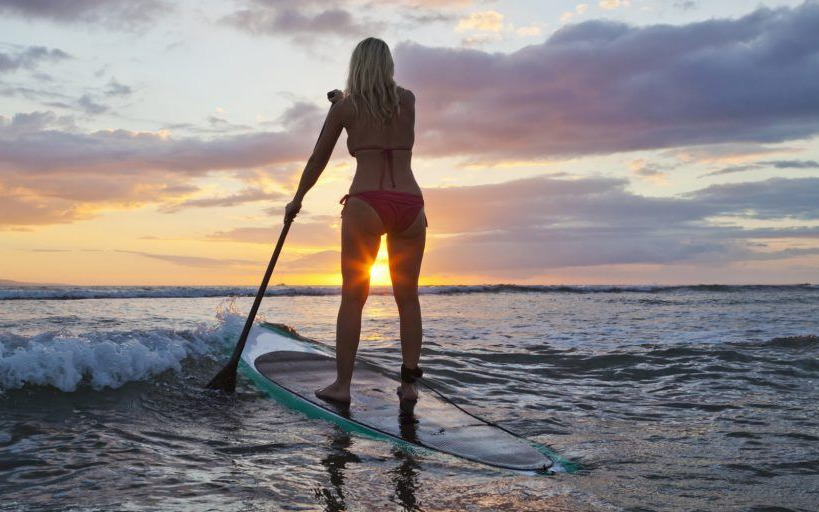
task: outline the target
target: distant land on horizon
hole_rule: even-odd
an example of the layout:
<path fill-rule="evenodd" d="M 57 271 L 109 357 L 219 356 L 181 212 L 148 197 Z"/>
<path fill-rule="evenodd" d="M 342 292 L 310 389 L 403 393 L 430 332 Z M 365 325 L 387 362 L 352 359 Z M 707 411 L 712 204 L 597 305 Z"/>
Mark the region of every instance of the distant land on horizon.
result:
<path fill-rule="evenodd" d="M 24 282 L 12 280 L 4 279 L 0 279 L 0 286 L 76 286 L 62 283 L 42 283 Z"/>

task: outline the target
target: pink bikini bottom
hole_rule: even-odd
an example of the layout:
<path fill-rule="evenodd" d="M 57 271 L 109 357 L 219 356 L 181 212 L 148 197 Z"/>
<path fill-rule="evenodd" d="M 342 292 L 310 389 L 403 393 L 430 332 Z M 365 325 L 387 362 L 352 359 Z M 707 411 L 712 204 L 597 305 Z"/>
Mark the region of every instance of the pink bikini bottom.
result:
<path fill-rule="evenodd" d="M 414 194 L 387 190 L 370 190 L 346 195 L 341 199 L 340 204 L 345 204 L 348 197 L 356 197 L 368 203 L 378 214 L 387 232 L 391 234 L 398 234 L 410 227 L 424 205 L 423 196 Z"/>

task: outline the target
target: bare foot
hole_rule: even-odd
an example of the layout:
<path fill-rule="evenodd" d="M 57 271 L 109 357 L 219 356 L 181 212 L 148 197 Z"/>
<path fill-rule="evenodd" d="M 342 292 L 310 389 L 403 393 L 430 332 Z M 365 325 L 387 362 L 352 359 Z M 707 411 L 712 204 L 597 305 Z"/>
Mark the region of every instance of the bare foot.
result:
<path fill-rule="evenodd" d="M 417 389 L 415 383 L 409 384 L 402 382 L 401 385 L 397 389 L 397 393 L 402 401 L 414 401 L 418 399 L 418 394 Z"/>
<path fill-rule="evenodd" d="M 315 395 L 319 398 L 326 400 L 345 403 L 349 403 L 351 399 L 350 394 L 349 386 L 342 386 L 335 382 L 322 389 L 316 391 Z"/>

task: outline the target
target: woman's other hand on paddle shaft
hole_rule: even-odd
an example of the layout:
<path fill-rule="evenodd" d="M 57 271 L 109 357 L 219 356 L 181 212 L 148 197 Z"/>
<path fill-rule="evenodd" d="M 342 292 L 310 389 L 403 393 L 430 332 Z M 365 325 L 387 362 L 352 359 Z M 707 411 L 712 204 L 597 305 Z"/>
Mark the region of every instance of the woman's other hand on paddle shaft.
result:
<path fill-rule="evenodd" d="M 328 99 L 330 102 L 334 104 L 344 98 L 344 93 L 340 90 L 336 89 L 327 93 Z"/>
<path fill-rule="evenodd" d="M 293 220 L 299 212 L 302 206 L 301 200 L 295 199 L 285 206 L 285 215 L 284 219 L 286 223 L 289 220 Z"/>

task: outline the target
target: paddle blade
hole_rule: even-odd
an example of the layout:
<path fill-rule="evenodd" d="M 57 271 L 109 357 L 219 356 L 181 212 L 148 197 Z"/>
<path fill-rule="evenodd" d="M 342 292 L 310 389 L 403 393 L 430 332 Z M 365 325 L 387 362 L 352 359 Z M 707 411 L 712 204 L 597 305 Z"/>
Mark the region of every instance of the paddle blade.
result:
<path fill-rule="evenodd" d="M 208 389 L 219 390 L 229 393 L 234 393 L 236 386 L 238 360 L 231 360 L 206 386 Z"/>

